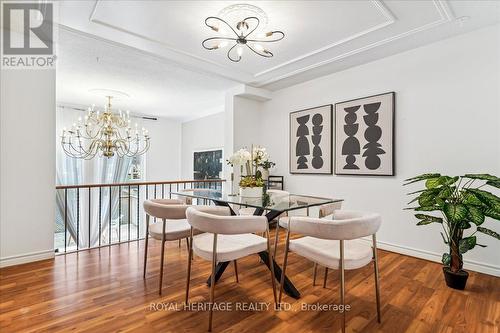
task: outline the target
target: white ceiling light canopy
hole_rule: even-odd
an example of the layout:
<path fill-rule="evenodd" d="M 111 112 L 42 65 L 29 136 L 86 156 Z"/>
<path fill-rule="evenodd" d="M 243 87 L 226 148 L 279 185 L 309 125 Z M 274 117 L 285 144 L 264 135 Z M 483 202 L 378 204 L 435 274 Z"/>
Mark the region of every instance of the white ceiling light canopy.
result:
<path fill-rule="evenodd" d="M 205 19 L 205 24 L 211 29 L 220 35 L 206 39 L 202 42 L 202 46 L 208 50 L 214 50 L 224 48 L 229 44 L 233 44 L 231 48 L 227 51 L 227 57 L 234 62 L 240 62 L 243 52 L 245 46 L 257 55 L 268 58 L 273 57 L 273 53 L 262 46 L 261 43 L 277 42 L 283 39 L 285 35 L 282 31 L 271 31 L 265 32 L 264 28 L 267 26 L 268 18 L 265 12 L 260 8 L 256 6 L 248 4 L 235 4 L 222 9 L 217 16 L 210 16 Z M 236 50 L 236 57 L 233 51 Z"/>

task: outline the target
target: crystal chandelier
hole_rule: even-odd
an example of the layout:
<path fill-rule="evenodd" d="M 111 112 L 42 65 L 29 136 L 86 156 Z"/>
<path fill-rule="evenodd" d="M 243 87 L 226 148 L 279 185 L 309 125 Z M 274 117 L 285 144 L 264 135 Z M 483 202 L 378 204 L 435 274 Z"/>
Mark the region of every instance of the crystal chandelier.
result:
<path fill-rule="evenodd" d="M 137 156 L 146 152 L 150 146 L 150 138 L 147 130 L 143 128 L 139 131 L 137 122 L 134 129 L 131 126 L 130 113 L 119 110 L 118 114 L 112 113 L 111 102 L 112 96 L 106 96 L 107 102 L 103 111 L 97 110 L 95 106 L 89 107 L 83 122 L 81 116 L 78 120 L 78 123 L 74 123 L 69 131 L 64 127 L 61 138 L 61 144 L 64 151 L 69 157 L 89 160 L 95 157 L 96 155 L 108 157 L 112 157 L 116 154 L 120 157 L 126 156 L 131 157 Z"/>
<path fill-rule="evenodd" d="M 261 44 L 275 42 L 282 40 L 285 36 L 282 31 L 275 31 L 261 32 L 262 28 L 267 22 L 267 16 L 263 10 L 256 6 L 245 4 L 237 4 L 224 8 L 219 14 L 220 17 L 212 16 L 205 18 L 205 25 L 221 35 L 212 37 L 203 40 L 202 45 L 206 50 L 215 50 L 224 48 L 230 44 L 232 45 L 227 52 L 227 57 L 234 62 L 238 62 L 242 59 L 242 55 L 245 47 L 249 49 L 254 53 L 260 56 L 269 58 L 275 55 Z M 229 18 L 240 17 L 234 22 L 234 27 L 226 20 L 222 18 Z M 229 36 L 226 35 L 227 28 L 229 28 Z"/>

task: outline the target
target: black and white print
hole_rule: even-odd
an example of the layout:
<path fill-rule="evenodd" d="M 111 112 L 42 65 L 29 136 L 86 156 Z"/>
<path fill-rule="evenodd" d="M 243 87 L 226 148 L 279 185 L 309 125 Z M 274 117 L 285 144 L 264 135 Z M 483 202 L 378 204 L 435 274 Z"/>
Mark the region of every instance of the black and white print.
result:
<path fill-rule="evenodd" d="M 314 108 L 293 112 L 290 115 L 290 173 L 317 174 L 332 174 L 332 113 L 333 107 L 331 104 Z"/>
<path fill-rule="evenodd" d="M 335 104 L 335 174 L 366 175 L 394 175 L 394 158 L 393 154 L 394 148 L 394 92 L 367 97 Z"/>

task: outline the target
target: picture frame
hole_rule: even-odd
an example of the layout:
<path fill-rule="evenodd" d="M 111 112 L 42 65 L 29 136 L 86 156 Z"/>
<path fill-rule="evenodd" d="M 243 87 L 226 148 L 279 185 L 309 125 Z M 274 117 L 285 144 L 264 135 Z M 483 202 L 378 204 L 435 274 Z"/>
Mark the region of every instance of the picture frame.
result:
<path fill-rule="evenodd" d="M 290 174 L 313 174 L 317 175 L 321 174 L 328 175 L 333 173 L 333 104 L 327 104 L 319 106 L 291 112 L 289 116 L 289 170 Z"/>
<path fill-rule="evenodd" d="M 336 175 L 384 176 L 395 176 L 395 91 L 379 94 L 336 103 L 334 111 L 335 135 L 334 153 L 335 157 L 334 169 Z"/>

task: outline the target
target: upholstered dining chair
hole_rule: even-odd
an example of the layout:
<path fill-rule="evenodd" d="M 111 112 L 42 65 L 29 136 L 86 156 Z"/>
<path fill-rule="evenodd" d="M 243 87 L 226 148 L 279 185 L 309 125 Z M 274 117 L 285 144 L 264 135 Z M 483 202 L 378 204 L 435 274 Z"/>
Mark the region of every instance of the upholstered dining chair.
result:
<path fill-rule="evenodd" d="M 166 241 L 172 241 L 179 240 L 184 238 L 188 239 L 191 233 L 191 228 L 186 219 L 186 210 L 189 206 L 184 204 L 181 200 L 175 199 L 153 199 L 144 201 L 143 205 L 146 213 L 146 230 L 145 245 L 144 262 L 143 279 L 146 275 L 147 262 L 148 242 L 149 236 L 157 240 L 161 241 L 159 290 L 160 295 L 162 291 L 162 286 L 164 262 L 165 245 Z M 161 222 L 150 224 L 150 217 L 159 218 Z M 222 207 L 211 207 L 213 212 L 220 211 L 227 211 Z M 194 235 L 200 233 L 198 230 L 193 230 Z"/>
<path fill-rule="evenodd" d="M 380 296 L 376 238 L 376 234 L 381 224 L 381 218 L 379 214 L 337 210 L 333 214 L 334 220 L 305 217 L 292 217 L 286 221 L 279 220 L 281 225 L 287 229 L 284 258 L 278 302 L 281 300 L 289 250 L 321 265 L 333 269 L 338 269 L 340 273 L 340 295 L 342 308 L 345 303 L 345 284 L 344 273 L 346 269 L 351 270 L 361 268 L 372 262 L 374 266 L 377 318 L 379 324 L 381 320 L 380 311 Z M 290 240 L 290 233 L 297 233 L 305 236 L 298 239 Z M 372 245 L 359 238 L 372 235 Z M 345 311 L 343 311 L 342 326 L 342 331 L 345 332 Z"/>
<path fill-rule="evenodd" d="M 342 201 L 331 203 L 320 205 L 319 210 L 318 217 L 320 218 L 332 220 L 333 218 L 333 214 L 336 210 L 340 210 L 342 206 Z M 279 222 L 276 226 L 274 245 L 274 256 L 276 256 L 277 246 L 278 248 L 278 241 L 280 224 Z M 313 286 L 315 285 L 317 273 L 317 264 L 318 263 L 314 262 L 313 271 Z M 281 225 L 287 226 L 289 217 L 285 216 L 281 218 Z M 325 267 L 325 271 L 323 284 L 323 288 L 325 288 L 327 279 L 328 271 L 328 267 Z M 309 217 L 309 210 L 306 211 Z"/>
<path fill-rule="evenodd" d="M 188 303 L 189 299 L 190 278 L 193 253 L 205 260 L 212 262 L 212 266 L 210 290 L 210 304 L 214 304 L 215 278 L 216 273 L 215 269 L 218 262 L 226 262 L 234 260 L 264 251 L 269 252 L 269 264 L 275 305 L 277 300 L 275 281 L 273 259 L 270 250 L 269 232 L 267 218 L 263 216 L 230 216 L 229 210 L 225 216 L 211 214 L 205 209 L 201 210 L 194 206 L 187 209 L 186 213 L 188 222 L 191 226 L 191 231 L 189 244 L 190 246 L 186 287 L 186 297 L 185 302 Z M 213 307 L 210 307 L 209 314 L 208 332 L 212 330 Z M 262 237 L 253 233 L 259 233 L 264 231 L 268 237 Z M 195 229 L 206 233 L 194 236 Z"/>

